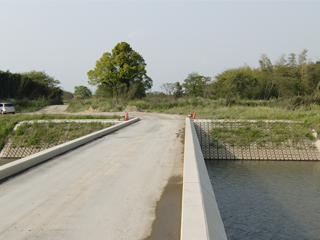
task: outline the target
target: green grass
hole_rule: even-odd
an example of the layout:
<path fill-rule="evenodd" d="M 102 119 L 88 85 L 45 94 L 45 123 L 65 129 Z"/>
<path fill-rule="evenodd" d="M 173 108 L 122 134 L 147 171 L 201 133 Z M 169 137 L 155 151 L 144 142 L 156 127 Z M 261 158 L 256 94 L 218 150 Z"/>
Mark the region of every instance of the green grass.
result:
<path fill-rule="evenodd" d="M 104 112 L 114 112 L 123 111 L 128 107 L 135 106 L 141 110 L 172 114 L 188 115 L 196 111 L 196 117 L 203 119 L 233 119 L 244 120 L 244 123 L 238 128 L 229 128 L 227 123 L 220 123 L 220 127 L 214 128 L 211 133 L 215 140 L 214 144 L 223 143 L 240 146 L 247 146 L 254 142 L 261 147 L 267 147 L 271 141 L 275 146 L 279 146 L 290 143 L 291 146 L 299 147 L 299 143 L 304 139 L 314 140 L 311 130 L 311 128 L 315 129 L 320 135 L 320 106 L 312 101 L 310 104 L 302 105 L 293 104 L 288 100 L 282 100 L 258 101 L 233 99 L 229 100 L 221 99 L 185 98 L 180 99 L 158 98 L 148 97 L 142 100 L 100 99 L 94 99 L 70 101 L 68 112 L 80 112 L 92 108 Z M 76 138 L 76 133 L 87 127 L 78 128 L 72 124 L 60 126 L 56 125 L 54 127 L 58 131 L 47 131 L 50 127 L 53 123 L 49 123 L 49 128 L 39 123 L 35 125 L 38 130 L 28 125 L 22 127 L 14 133 L 15 138 L 22 136 L 29 136 L 18 140 L 27 146 L 37 146 L 40 144 L 52 144 L 56 141 L 64 141 L 65 137 Z M 32 115 L 23 114 L 19 115 L 10 115 L 0 116 L 0 150 L 4 145 L 5 141 L 11 136 L 14 125 L 20 121 L 29 120 L 72 119 L 119 119 L 119 116 L 106 116 L 80 115 L 76 116 L 60 115 Z M 33 110 L 32 106 L 35 108 L 40 108 L 46 103 L 39 101 L 32 103 L 21 101 L 17 108 L 21 105 L 21 108 L 26 107 L 24 111 Z M 270 123 L 266 124 L 263 120 L 290 120 L 303 122 L 301 124 L 275 123 Z M 247 120 L 261 120 L 254 124 L 245 121 Z"/>
<path fill-rule="evenodd" d="M 86 110 L 92 108 L 98 110 L 102 112 L 109 111 L 117 112 L 118 111 L 123 111 L 127 107 L 131 106 L 135 106 L 140 109 L 148 111 L 155 112 L 174 113 L 181 112 L 181 114 L 185 114 L 191 110 L 197 108 L 216 108 L 226 106 L 230 106 L 227 101 L 223 99 L 215 100 L 209 99 L 205 99 L 199 97 L 195 98 L 186 98 L 176 99 L 164 98 L 160 99 L 156 98 L 146 98 L 142 100 L 134 100 L 112 99 L 102 99 L 104 98 L 96 99 L 93 98 L 91 99 L 71 101 L 67 110 L 67 111 L 72 112 L 78 112 Z M 238 105 L 249 106 L 265 106 L 270 102 L 266 101 L 238 100 L 237 103 Z"/>
<path fill-rule="evenodd" d="M 118 112 L 123 111 L 125 106 L 124 106 L 122 101 L 121 103 L 116 100 L 112 99 L 88 99 L 82 100 L 78 99 L 80 100 L 71 101 L 69 102 L 69 106 L 67 110 L 69 112 L 73 113 L 77 112 L 81 112 L 89 109 L 90 107 L 101 112 Z"/>
<path fill-rule="evenodd" d="M 311 123 L 313 128 L 320 134 L 320 106 L 314 102 L 303 105 L 297 105 L 295 99 L 288 99 L 270 100 L 266 101 L 262 100 L 248 100 L 230 99 L 232 100 L 219 99 L 215 100 L 211 99 L 204 99 L 199 97 L 195 98 L 185 98 L 177 99 L 150 97 L 148 97 L 142 100 L 135 100 L 129 101 L 118 99 L 93 99 L 72 101 L 67 111 L 76 112 L 86 110 L 90 108 L 97 109 L 101 111 L 121 111 L 130 106 L 135 106 L 141 110 L 171 114 L 186 115 L 196 112 L 196 118 L 205 119 L 235 119 L 248 120 L 252 119 L 257 120 L 291 120 Z"/>
<path fill-rule="evenodd" d="M 11 139 L 11 143 L 10 147 L 14 148 L 17 147 L 26 147 L 39 148 L 43 147 L 47 148 L 53 146 L 69 141 L 102 129 L 103 129 L 112 125 L 111 123 L 91 122 L 86 123 L 70 122 L 55 123 L 55 122 L 50 121 L 48 122 L 40 122 L 28 123 L 26 122 L 19 126 L 16 131 L 13 131 Z"/>
<path fill-rule="evenodd" d="M 4 145 L 7 140 L 13 133 L 13 129 L 16 124 L 21 121 L 32 120 L 41 120 L 60 119 L 120 119 L 120 116 L 116 115 L 111 116 L 97 115 L 46 115 L 48 114 L 36 115 L 23 114 L 15 115 L 10 115 L 6 114 L 8 115 L 0 115 L 0 150 L 2 149 Z"/>
<path fill-rule="evenodd" d="M 218 147 L 222 145 L 229 144 L 232 146 L 243 147 L 251 146 L 250 144 L 256 143 L 258 147 L 268 148 L 270 147 L 291 146 L 295 148 L 299 148 L 301 143 L 305 140 L 309 140 L 314 141 L 315 139 L 310 128 L 310 125 L 306 122 L 302 123 L 286 122 L 266 122 L 262 121 L 254 122 L 242 121 L 240 122 L 214 122 L 215 126 L 210 133 L 213 139 L 213 146 Z M 308 147 L 314 147 L 311 143 Z M 269 144 L 272 143 L 272 146 Z"/>

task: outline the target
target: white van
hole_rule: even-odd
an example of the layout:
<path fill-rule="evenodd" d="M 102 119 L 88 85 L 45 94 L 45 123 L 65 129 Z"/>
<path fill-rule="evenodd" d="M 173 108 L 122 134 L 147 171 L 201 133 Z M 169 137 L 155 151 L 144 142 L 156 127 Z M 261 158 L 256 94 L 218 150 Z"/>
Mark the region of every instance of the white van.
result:
<path fill-rule="evenodd" d="M 15 114 L 15 109 L 13 104 L 11 103 L 0 103 L 0 108 L 1 114 L 11 113 Z"/>

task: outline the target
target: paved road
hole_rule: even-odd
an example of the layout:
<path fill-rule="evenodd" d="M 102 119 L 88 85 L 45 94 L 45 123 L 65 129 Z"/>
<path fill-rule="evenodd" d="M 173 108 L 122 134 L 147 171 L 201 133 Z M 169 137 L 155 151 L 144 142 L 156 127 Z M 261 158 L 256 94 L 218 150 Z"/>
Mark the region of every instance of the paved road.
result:
<path fill-rule="evenodd" d="M 0 184 L 0 239 L 123 239 L 179 239 L 181 204 L 183 145 L 181 135 L 175 134 L 182 131 L 184 122 L 180 120 L 155 120 L 143 120 L 121 130 L 92 142 L 58 157 Z"/>

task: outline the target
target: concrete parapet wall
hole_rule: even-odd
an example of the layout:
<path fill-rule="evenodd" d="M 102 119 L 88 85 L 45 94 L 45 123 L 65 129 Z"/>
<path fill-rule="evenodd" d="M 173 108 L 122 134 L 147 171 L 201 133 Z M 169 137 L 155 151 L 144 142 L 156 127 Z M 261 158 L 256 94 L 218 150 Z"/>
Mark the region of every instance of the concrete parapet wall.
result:
<path fill-rule="evenodd" d="M 213 239 L 218 240 L 223 239 L 227 239 L 224 227 L 217 204 L 210 180 L 207 171 L 202 153 L 194 126 L 193 122 L 188 117 L 186 120 L 185 139 L 184 162 L 183 184 L 182 205 L 181 232 L 181 240 L 208 239 Z"/>
<path fill-rule="evenodd" d="M 135 118 L 130 120 L 110 127 L 93 133 L 87 135 L 73 140 L 56 146 L 37 153 L 32 155 L 1 166 L 0 167 L 0 180 L 4 179 L 31 167 L 61 154 L 86 143 L 120 129 L 131 124 L 140 120 L 139 118 Z"/>

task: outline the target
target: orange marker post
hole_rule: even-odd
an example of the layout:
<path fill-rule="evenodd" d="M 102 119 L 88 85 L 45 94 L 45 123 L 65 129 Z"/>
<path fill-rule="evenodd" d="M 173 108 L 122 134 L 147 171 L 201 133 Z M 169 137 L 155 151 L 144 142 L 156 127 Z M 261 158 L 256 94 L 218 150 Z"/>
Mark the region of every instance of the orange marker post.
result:
<path fill-rule="evenodd" d="M 129 120 L 128 112 L 125 112 L 125 119 L 123 120 L 127 120 L 125 121 Z"/>

